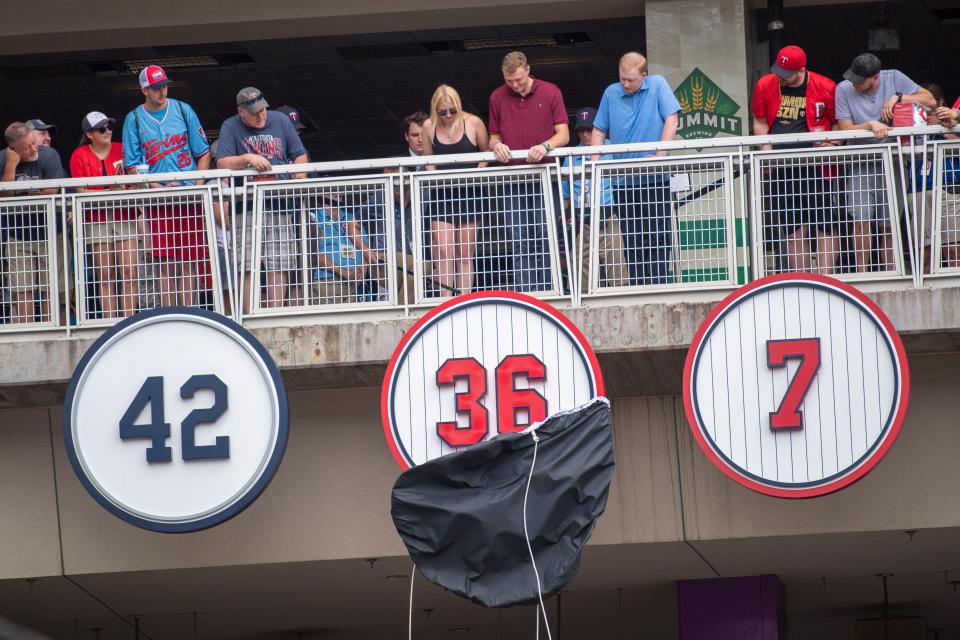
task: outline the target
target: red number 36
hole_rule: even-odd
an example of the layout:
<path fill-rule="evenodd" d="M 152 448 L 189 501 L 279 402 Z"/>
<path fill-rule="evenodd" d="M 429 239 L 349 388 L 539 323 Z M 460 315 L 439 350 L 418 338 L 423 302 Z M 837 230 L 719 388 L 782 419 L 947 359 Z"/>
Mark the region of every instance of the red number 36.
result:
<path fill-rule="evenodd" d="M 436 378 L 438 387 L 453 386 L 459 379 L 467 382 L 466 390 L 454 393 L 457 414 L 467 416 L 467 427 L 460 427 L 456 421 L 441 421 L 436 423 L 437 432 L 440 438 L 450 446 L 459 447 L 472 445 L 481 441 L 489 432 L 489 416 L 483 400 L 487 392 L 487 373 L 482 364 L 473 358 L 452 358 L 445 361 L 437 371 Z M 533 354 L 506 356 L 495 369 L 496 419 L 499 433 L 521 431 L 534 422 L 543 421 L 547 415 L 547 401 L 536 389 L 516 387 L 518 377 L 526 377 L 528 381 L 545 380 L 545 365 Z M 522 411 L 527 413 L 527 422 L 520 423 L 519 418 Z"/>

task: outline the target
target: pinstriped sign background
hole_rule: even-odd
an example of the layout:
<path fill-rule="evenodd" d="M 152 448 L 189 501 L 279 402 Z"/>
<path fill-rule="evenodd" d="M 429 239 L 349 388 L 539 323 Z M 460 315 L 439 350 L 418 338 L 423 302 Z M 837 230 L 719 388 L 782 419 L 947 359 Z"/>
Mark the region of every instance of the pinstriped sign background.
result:
<path fill-rule="evenodd" d="M 834 279 L 807 274 L 785 274 L 761 279 L 731 294 L 713 310 L 701 326 L 687 354 L 684 379 L 684 400 L 688 421 L 701 448 L 725 474 L 749 488 L 772 496 L 802 498 L 827 494 L 852 484 L 871 470 L 888 451 L 901 427 L 909 396 L 909 374 L 902 342 L 883 312 L 862 293 Z"/>
<path fill-rule="evenodd" d="M 547 415 L 581 405 L 604 392 L 601 373 L 594 353 L 579 330 L 555 308 L 532 297 L 504 291 L 490 291 L 456 297 L 426 314 L 404 335 L 388 366 L 381 393 L 381 409 L 384 432 L 391 450 L 401 467 L 408 468 L 459 449 L 440 435 L 439 423 L 456 423 L 454 436 L 463 436 L 471 426 L 472 413 L 458 410 L 458 394 L 469 394 L 471 385 L 486 387 L 476 400 L 477 413 L 485 422 L 483 441 L 509 428 L 498 421 L 498 408 L 509 390 L 497 371 L 512 356 L 543 364 L 543 377 L 520 375 L 506 377 L 519 392 L 532 388 L 542 397 Z M 449 360 L 474 360 L 466 365 L 481 379 L 468 380 L 464 373 L 447 384 L 438 383 L 441 371 Z M 530 412 L 520 408 L 516 414 L 519 427 L 530 422 Z"/>

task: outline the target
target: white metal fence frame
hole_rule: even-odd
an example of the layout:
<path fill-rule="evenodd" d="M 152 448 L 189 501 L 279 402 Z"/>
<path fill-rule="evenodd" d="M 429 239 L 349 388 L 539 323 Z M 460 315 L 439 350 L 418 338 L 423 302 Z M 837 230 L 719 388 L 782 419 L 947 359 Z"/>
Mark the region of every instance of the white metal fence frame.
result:
<path fill-rule="evenodd" d="M 592 173 L 591 184 L 600 186 L 591 188 L 591 210 L 601 212 L 602 189 L 605 181 L 618 179 L 616 172 L 629 169 L 660 170 L 669 175 L 671 200 L 670 204 L 671 266 L 674 282 L 664 284 L 640 285 L 645 291 L 660 292 L 678 291 L 693 288 L 705 290 L 728 289 L 735 287 L 737 270 L 734 165 L 737 153 L 713 153 L 693 156 L 669 157 L 652 157 L 628 160 L 602 160 L 591 164 Z M 680 208 L 688 206 L 717 189 L 722 189 L 723 213 L 725 245 L 722 269 L 726 269 L 727 277 L 714 280 L 684 281 L 680 217 Z M 638 285 L 630 285 L 601 287 L 599 280 L 600 250 L 590 250 L 588 258 L 588 290 L 581 293 L 581 297 L 619 296 L 636 291 Z M 723 174 L 721 178 L 699 188 L 686 198 L 676 195 L 692 188 L 689 177 L 697 169 L 712 166 L 720 165 L 711 172 Z M 601 224 L 591 224 L 589 247 L 599 249 Z M 581 239 L 579 248 L 582 256 L 585 248 Z M 582 223 L 577 228 L 583 233 Z"/>
<path fill-rule="evenodd" d="M 87 263 L 89 253 L 85 236 L 87 224 L 83 221 L 88 207 L 100 209 L 121 207 L 138 212 L 134 220 L 140 225 L 146 224 L 145 209 L 152 207 L 160 207 L 181 203 L 185 199 L 193 199 L 201 203 L 204 228 L 203 240 L 207 253 L 207 275 L 211 281 L 211 300 L 214 311 L 223 314 L 225 310 L 223 296 L 223 290 L 230 290 L 229 274 L 227 286 L 221 281 L 220 259 L 216 241 L 217 227 L 213 214 L 214 202 L 222 204 L 224 200 L 220 182 L 213 180 L 204 185 L 170 186 L 147 190 L 139 189 L 115 191 L 88 191 L 64 195 L 68 209 L 72 213 L 73 285 L 72 289 L 76 306 L 74 310 L 77 328 L 101 328 L 110 326 L 123 318 L 89 318 L 86 274 L 89 267 Z M 149 273 L 141 273 L 139 277 L 143 280 L 151 278 Z M 138 270 L 143 270 L 144 264 L 138 262 Z M 142 242 L 143 238 L 138 234 L 137 241 Z M 150 234 L 142 229 L 144 237 Z"/>
<path fill-rule="evenodd" d="M 764 180 L 765 172 L 771 168 L 771 163 L 778 160 L 791 161 L 811 160 L 816 163 L 838 166 L 846 159 L 866 155 L 874 155 L 873 163 L 879 162 L 884 183 L 886 218 L 888 222 L 894 247 L 894 272 L 884 271 L 861 273 L 833 273 L 834 278 L 858 282 L 904 280 L 913 278 L 907 272 L 903 251 L 904 247 L 912 247 L 912 233 L 908 224 L 907 244 L 903 242 L 900 232 L 900 219 L 897 204 L 902 200 L 898 191 L 902 185 L 899 172 L 894 170 L 893 151 L 896 147 L 892 144 L 873 145 L 859 145 L 847 147 L 821 147 L 813 149 L 784 149 L 752 152 L 751 157 L 751 173 L 753 177 L 750 183 L 751 192 L 750 215 L 752 238 L 752 264 L 754 276 L 759 277 L 782 271 L 767 269 L 767 257 L 764 252 L 765 239 L 764 218 L 764 187 L 769 182 Z M 845 176 L 839 175 L 836 179 L 843 180 Z"/>
<path fill-rule="evenodd" d="M 210 209 L 229 207 L 233 235 L 224 248 L 228 267 L 226 289 L 233 317 L 239 321 L 322 312 L 382 309 L 406 315 L 441 301 L 406 289 L 406 278 L 397 278 L 395 259 L 389 258 L 389 292 L 386 299 L 353 305 L 330 305 L 322 309 L 306 305 L 242 312 L 242 257 L 243 238 L 235 222 L 240 215 L 256 215 L 256 200 L 272 189 L 301 189 L 309 187 L 355 186 L 361 182 L 381 184 L 384 200 L 392 205 L 395 187 L 403 200 L 409 195 L 410 207 L 401 200 L 403 222 L 413 215 L 415 243 L 423 223 L 417 206 L 418 186 L 438 178 L 490 179 L 494 176 L 536 171 L 544 194 L 555 190 L 560 209 L 554 211 L 554 197 L 544 198 L 549 235 L 551 290 L 536 295 L 578 306 L 598 297 L 667 294 L 674 296 L 690 290 L 729 289 L 766 273 L 757 253 L 762 240 L 756 214 L 760 186 L 756 171 L 761 159 L 792 152 L 762 150 L 763 145 L 793 142 L 860 140 L 855 152 L 844 148 L 813 147 L 795 153 L 816 157 L 858 153 L 867 148 L 881 149 L 891 231 L 897 236 L 896 273 L 841 274 L 846 280 L 866 286 L 920 286 L 926 278 L 942 287 L 960 280 L 960 262 L 946 267 L 935 260 L 930 274 L 923 273 L 920 241 L 929 227 L 933 233 L 932 252 L 938 255 L 942 248 L 943 164 L 946 153 L 957 159 L 957 141 L 931 141 L 926 137 L 947 132 L 939 126 L 891 129 L 889 142 L 878 144 L 866 131 L 838 131 L 780 136 L 763 136 L 565 148 L 551 151 L 553 162 L 535 166 L 493 166 L 482 169 L 443 170 L 446 165 L 495 161 L 492 153 L 372 159 L 273 167 L 271 174 L 282 179 L 274 182 L 254 182 L 256 171 L 213 171 L 0 183 L 0 189 L 19 192 L 57 189 L 57 194 L 0 198 L 0 208 L 42 202 L 47 214 L 48 281 L 58 302 L 64 296 L 69 310 L 71 297 L 85 295 L 75 278 L 72 286 L 60 287 L 59 272 L 79 246 L 76 237 L 70 245 L 64 232 L 57 248 L 56 217 L 67 230 L 67 216 L 79 199 L 107 197 L 104 192 L 77 195 L 74 189 L 93 185 L 135 187 L 163 181 L 206 180 L 204 209 L 209 232 L 207 242 L 214 265 L 218 259 Z M 725 244 L 723 256 L 728 268 L 725 281 L 617 287 L 615 291 L 603 291 L 598 282 L 598 255 L 594 244 L 584 237 L 583 212 L 600 196 L 598 191 L 565 201 L 560 192 L 564 180 L 572 188 L 575 181 L 591 179 L 596 185 L 612 167 L 633 165 L 675 167 L 712 161 L 723 163 Z M 75 318 L 62 318 L 57 305 L 53 305 L 49 323 L 0 324 L 0 334 L 58 330 L 71 334 L 82 329 L 98 329 L 111 323 L 84 318 L 74 327 Z M 932 197 L 928 203 L 925 182 L 908 194 L 906 182 L 918 162 L 924 162 L 931 157 L 936 171 Z M 658 151 L 673 154 L 665 157 L 593 162 L 590 155 Z M 396 233 L 406 234 L 393 224 L 393 216 L 385 211 L 386 242 L 392 244 Z M 326 177 L 283 181 L 285 175 L 305 172 Z M 590 278 L 584 291 L 581 286 L 579 268 L 585 259 Z M 906 238 L 900 238 L 899 206 L 908 218 Z M 415 168 L 425 164 L 437 165 L 440 171 L 423 174 Z M 582 157 L 579 167 L 561 166 L 564 158 Z M 117 197 L 135 198 L 147 192 L 119 191 Z M 422 259 L 413 261 L 419 276 L 423 273 Z M 678 227 L 674 222 L 670 227 L 676 247 Z M 512 151 L 512 158 L 523 159 L 527 151 Z M 150 197 L 161 197 L 164 189 L 151 189 Z M 566 264 L 568 279 L 563 281 L 560 266 Z M 745 236 L 738 249 L 737 234 Z M 389 167 L 397 173 L 381 173 Z M 679 250 L 673 258 L 682 261 Z"/>
<path fill-rule="evenodd" d="M 50 316 L 49 320 L 13 322 L 15 303 L 11 289 L 6 286 L 11 273 L 8 252 L 11 242 L 7 224 L 3 225 L 3 237 L 0 245 L 0 282 L 4 283 L 2 300 L 7 309 L 5 315 L 8 322 L 0 326 L 0 330 L 18 333 L 39 331 L 62 330 L 60 314 L 60 278 L 63 252 L 57 250 L 57 241 L 65 242 L 65 234 L 57 234 L 57 223 L 59 218 L 62 226 L 64 222 L 62 203 L 57 195 L 33 195 L 0 198 L 0 216 L 43 215 L 42 225 L 45 231 L 46 259 L 47 299 Z M 34 292 L 34 306 L 36 306 L 36 292 Z M 41 300 L 44 294 L 40 292 Z"/>

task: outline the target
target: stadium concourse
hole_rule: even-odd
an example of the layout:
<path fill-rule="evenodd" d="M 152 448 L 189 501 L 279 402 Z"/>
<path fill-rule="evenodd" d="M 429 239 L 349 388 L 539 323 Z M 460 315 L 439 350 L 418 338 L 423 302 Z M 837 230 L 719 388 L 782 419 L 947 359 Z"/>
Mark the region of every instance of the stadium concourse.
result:
<path fill-rule="evenodd" d="M 552 638 L 960 639 L 960 503 L 956 498 L 956 374 L 960 358 L 960 160 L 956 10 L 939 2 L 756 7 L 741 0 L 557 1 L 498 5 L 476 0 L 419 0 L 401 9 L 363 0 L 348 6 L 169 1 L 132 13 L 118 0 L 76 7 L 38 0 L 39 20 L 8 20 L 0 29 L 0 117 L 6 136 L 0 171 L 0 638 L 386 638 L 525 638 L 547 633 L 532 606 L 488 609 L 459 598 L 418 575 L 391 518 L 391 489 L 403 469 L 605 393 L 611 402 L 615 466 L 606 504 L 572 581 L 545 601 Z"/>

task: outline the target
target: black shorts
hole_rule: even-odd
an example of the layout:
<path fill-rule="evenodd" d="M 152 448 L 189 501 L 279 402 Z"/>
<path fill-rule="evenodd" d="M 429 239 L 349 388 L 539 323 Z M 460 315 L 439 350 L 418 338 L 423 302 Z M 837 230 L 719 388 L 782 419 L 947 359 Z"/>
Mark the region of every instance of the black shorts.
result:
<path fill-rule="evenodd" d="M 764 209 L 767 213 L 768 224 L 777 227 L 780 237 L 793 235 L 801 226 L 814 227 L 825 233 L 835 234 L 839 232 L 840 218 L 840 208 L 834 203 L 830 182 L 823 177 L 822 166 L 802 166 L 800 167 L 784 167 L 775 169 L 766 180 Z"/>
<path fill-rule="evenodd" d="M 421 204 L 426 222 L 444 222 L 455 225 L 459 224 L 474 223 L 480 218 L 484 216 L 487 208 L 485 204 L 487 200 L 486 191 L 483 187 L 476 185 L 458 185 L 435 188 L 429 188 L 424 191 L 424 200 Z"/>

